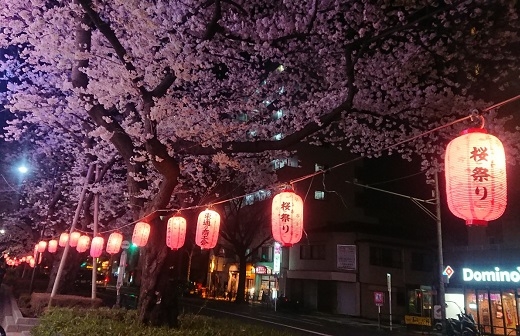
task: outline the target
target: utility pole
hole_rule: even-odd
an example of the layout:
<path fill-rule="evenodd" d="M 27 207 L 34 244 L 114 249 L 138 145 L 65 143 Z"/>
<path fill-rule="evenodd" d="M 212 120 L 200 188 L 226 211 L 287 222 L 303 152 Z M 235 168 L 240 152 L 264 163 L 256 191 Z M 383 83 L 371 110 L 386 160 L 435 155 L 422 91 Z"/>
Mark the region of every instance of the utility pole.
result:
<path fill-rule="evenodd" d="M 435 176 L 435 192 L 436 216 L 437 232 L 438 254 L 438 264 L 439 282 L 438 289 L 439 303 L 441 307 L 441 315 L 442 335 L 445 335 L 446 329 L 446 313 L 445 296 L 444 271 L 442 239 L 441 207 L 440 202 L 440 198 L 438 178 L 438 174 L 436 171 Z"/>

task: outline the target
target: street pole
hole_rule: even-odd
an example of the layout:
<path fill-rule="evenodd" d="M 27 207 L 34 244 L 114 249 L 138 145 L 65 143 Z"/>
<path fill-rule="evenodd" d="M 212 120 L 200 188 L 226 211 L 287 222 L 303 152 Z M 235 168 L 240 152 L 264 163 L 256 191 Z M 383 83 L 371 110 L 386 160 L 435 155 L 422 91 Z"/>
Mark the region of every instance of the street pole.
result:
<path fill-rule="evenodd" d="M 444 270 L 443 257 L 442 232 L 441 213 L 440 196 L 439 189 L 438 174 L 436 171 L 435 176 L 435 192 L 436 214 L 437 233 L 438 249 L 438 261 L 439 267 L 438 271 L 439 275 L 439 283 L 438 287 L 439 303 L 441 307 L 441 324 L 442 328 L 441 331 L 442 335 L 445 335 L 446 329 L 446 316 L 445 295 L 444 278 L 443 274 Z"/>
<path fill-rule="evenodd" d="M 392 330 L 392 301 L 391 278 L 391 274 L 389 273 L 387 273 L 387 283 L 389 298 L 389 328 L 391 332 Z"/>
<path fill-rule="evenodd" d="M 118 275 L 116 285 L 116 302 L 115 307 L 120 309 L 121 305 L 121 293 L 120 291 L 123 284 L 124 279 L 125 275 L 125 269 L 127 261 L 127 250 L 129 245 L 127 241 L 124 246 L 122 246 L 123 251 L 121 253 L 118 269 Z"/>
<path fill-rule="evenodd" d="M 89 167 L 80 196 L 73 221 L 70 229 L 70 233 L 74 232 L 77 223 L 79 219 L 83 202 L 94 166 L 92 163 Z M 48 307 L 52 307 L 52 302 L 57 292 L 57 291 L 63 270 L 70 247 L 70 238 L 64 249 L 63 254 L 61 259 L 51 293 L 49 300 Z"/>

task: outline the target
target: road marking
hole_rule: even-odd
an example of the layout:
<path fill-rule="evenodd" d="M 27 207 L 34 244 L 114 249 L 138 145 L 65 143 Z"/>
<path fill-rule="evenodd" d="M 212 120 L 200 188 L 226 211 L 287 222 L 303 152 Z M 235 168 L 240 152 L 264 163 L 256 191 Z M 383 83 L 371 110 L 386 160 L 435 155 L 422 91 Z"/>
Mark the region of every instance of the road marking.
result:
<path fill-rule="evenodd" d="M 204 308 L 204 309 L 211 310 L 232 315 L 248 318 L 252 320 L 260 321 L 261 322 L 268 323 L 293 329 L 302 331 L 316 335 L 327 336 L 332 336 L 334 335 L 326 334 L 322 333 L 313 331 L 284 324 L 266 320 L 261 319 L 252 317 L 246 315 L 234 313 L 229 312 L 211 308 L 205 307 Z"/>
<path fill-rule="evenodd" d="M 318 326 L 322 326 L 324 324 L 305 318 L 293 318 L 285 316 L 274 315 L 270 314 L 260 313 L 258 314 L 256 314 L 256 315 L 268 318 L 275 319 L 282 319 L 294 321 Z"/>

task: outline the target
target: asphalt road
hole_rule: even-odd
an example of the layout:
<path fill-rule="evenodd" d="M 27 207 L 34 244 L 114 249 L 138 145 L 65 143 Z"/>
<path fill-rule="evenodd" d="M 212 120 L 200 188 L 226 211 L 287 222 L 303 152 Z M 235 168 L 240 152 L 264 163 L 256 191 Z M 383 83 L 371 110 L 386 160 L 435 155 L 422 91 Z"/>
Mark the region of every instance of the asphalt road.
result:
<path fill-rule="evenodd" d="M 232 302 L 217 300 L 206 300 L 194 298 L 185 298 L 181 301 L 185 312 L 197 313 L 219 318 L 236 319 L 246 323 L 261 324 L 276 329 L 290 332 L 294 335 L 345 336 L 389 335 L 387 331 L 378 329 L 377 325 L 372 324 L 365 324 L 361 321 L 344 319 L 340 320 L 335 320 L 326 316 L 322 316 L 311 314 L 300 314 L 276 311 L 275 312 L 273 307 L 268 308 L 259 304 L 238 305 Z"/>

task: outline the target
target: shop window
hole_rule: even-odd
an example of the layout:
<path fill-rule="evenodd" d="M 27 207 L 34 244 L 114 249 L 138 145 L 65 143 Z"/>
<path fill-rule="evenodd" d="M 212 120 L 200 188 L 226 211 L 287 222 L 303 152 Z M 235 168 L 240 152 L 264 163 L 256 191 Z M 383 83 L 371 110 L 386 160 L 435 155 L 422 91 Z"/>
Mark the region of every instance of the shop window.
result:
<path fill-rule="evenodd" d="M 504 335 L 504 312 L 503 305 L 500 292 L 496 291 L 490 291 L 489 300 L 491 308 L 491 321 L 493 328 L 493 334 L 498 335 Z"/>
<path fill-rule="evenodd" d="M 402 255 L 401 250 L 389 248 L 374 246 L 370 246 L 370 264 L 374 266 L 378 266 L 394 268 L 402 268 Z"/>
<path fill-rule="evenodd" d="M 514 330 L 515 330 L 516 326 L 518 323 L 517 308 L 516 304 L 515 295 L 513 291 L 503 291 L 502 294 L 502 309 L 503 317 L 506 329 L 506 334 L 515 334 Z"/>
<path fill-rule="evenodd" d="M 480 330 L 485 333 L 491 333 L 491 322 L 490 303 L 488 293 L 487 291 L 478 290 L 477 293 L 478 316 L 478 321 L 481 326 L 484 329 Z"/>
<path fill-rule="evenodd" d="M 416 289 L 408 291 L 408 313 L 415 315 L 426 316 L 430 316 L 432 308 L 432 294 L 430 290 Z"/>
<path fill-rule="evenodd" d="M 300 245 L 300 259 L 305 260 L 325 260 L 325 245 Z"/>

